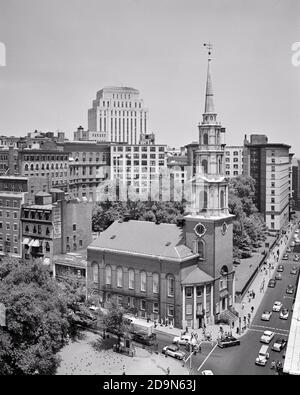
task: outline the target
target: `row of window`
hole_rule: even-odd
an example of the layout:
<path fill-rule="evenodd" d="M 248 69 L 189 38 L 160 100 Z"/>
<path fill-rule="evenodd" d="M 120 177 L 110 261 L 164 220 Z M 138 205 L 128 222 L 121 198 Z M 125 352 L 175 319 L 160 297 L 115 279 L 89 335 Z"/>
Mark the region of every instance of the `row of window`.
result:
<path fill-rule="evenodd" d="M 7 231 L 11 230 L 11 227 L 9 222 L 6 222 L 6 229 Z M 19 224 L 15 223 L 13 225 L 13 230 L 16 231 L 18 230 L 18 225 Z M 4 223 L 0 222 L 0 230 L 3 229 L 3 224 Z"/>
<path fill-rule="evenodd" d="M 129 269 L 128 272 L 128 288 L 133 290 L 136 289 L 137 276 L 134 269 Z M 171 275 L 167 275 L 167 293 L 169 297 L 174 297 L 175 287 L 175 278 Z M 147 292 L 147 274 L 144 270 L 139 273 L 140 292 Z M 116 283 L 118 288 L 122 288 L 125 286 L 124 281 L 124 275 L 122 267 L 118 267 L 116 271 Z M 152 291 L 155 295 L 159 293 L 159 273 L 152 273 Z M 105 285 L 112 285 L 112 268 L 109 264 L 105 268 Z M 97 263 L 93 263 L 92 265 L 93 279 L 94 283 L 99 283 L 99 267 Z"/>
<path fill-rule="evenodd" d="M 15 243 L 19 243 L 19 238 L 17 234 L 14 234 L 13 237 L 13 242 Z M 10 234 L 6 234 L 6 241 L 9 242 L 11 241 L 11 236 Z M 0 233 L 0 242 L 4 241 L 3 240 L 3 235 L 4 234 Z"/>
<path fill-rule="evenodd" d="M 11 218 L 11 212 L 9 211 L 5 211 L 5 213 L 4 217 L 6 218 Z M 13 213 L 13 218 L 16 219 L 18 218 L 18 214 L 15 210 Z M 0 218 L 2 218 L 3 216 L 3 212 L 4 211 L 0 210 Z"/>
<path fill-rule="evenodd" d="M 25 155 L 24 157 L 24 161 L 62 161 L 68 161 L 69 158 L 68 155 L 61 155 L 57 156 L 43 155 L 42 156 L 38 155 Z"/>
<path fill-rule="evenodd" d="M 28 172 L 30 169 L 30 171 L 49 170 L 62 169 L 64 168 L 67 169 L 69 164 L 65 163 L 64 166 L 62 162 L 60 165 L 58 163 L 54 164 L 55 163 L 50 164 L 48 163 L 46 164 L 42 163 L 41 165 L 37 164 L 30 164 L 30 165 L 26 163 L 25 165 L 24 163 L 24 171 Z"/>
<path fill-rule="evenodd" d="M 165 151 L 165 147 L 163 146 L 156 146 L 146 145 L 144 146 L 117 146 L 119 147 L 114 146 L 113 149 L 114 152 L 124 152 L 122 151 L 129 152 L 141 152 L 157 152 L 155 151 L 163 152 Z"/>
<path fill-rule="evenodd" d="M 6 207 L 20 207 L 20 202 L 16 200 L 10 201 L 12 200 L 6 200 L 6 204 L 5 202 Z M 1 198 L 0 200 L 0 206 L 1 208 L 2 206 L 3 208 L 5 200 L 4 202 Z"/>

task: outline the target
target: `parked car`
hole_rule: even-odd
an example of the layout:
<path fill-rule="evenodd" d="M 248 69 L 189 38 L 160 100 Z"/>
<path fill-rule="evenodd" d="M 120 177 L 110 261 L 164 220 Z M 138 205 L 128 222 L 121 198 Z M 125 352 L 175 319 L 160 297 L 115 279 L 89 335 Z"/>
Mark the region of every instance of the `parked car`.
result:
<path fill-rule="evenodd" d="M 287 253 L 291 253 L 292 251 L 290 247 L 287 247 L 286 251 Z"/>
<path fill-rule="evenodd" d="M 131 336 L 132 336 L 132 340 L 138 343 L 140 343 L 149 346 L 153 345 L 156 338 L 156 334 L 153 334 L 150 336 L 147 335 L 142 333 L 132 333 Z"/>
<path fill-rule="evenodd" d="M 277 338 L 274 343 L 272 347 L 272 350 L 275 351 L 279 352 L 283 350 L 286 346 L 287 344 L 287 340 L 283 338 Z"/>
<path fill-rule="evenodd" d="M 290 274 L 295 275 L 297 275 L 298 271 L 298 269 L 294 266 L 293 266 L 290 272 Z"/>
<path fill-rule="evenodd" d="M 284 260 L 288 260 L 289 259 L 289 255 L 288 254 L 284 254 L 282 259 Z"/>
<path fill-rule="evenodd" d="M 295 255 L 293 260 L 296 262 L 299 262 L 300 258 L 299 259 L 299 255 L 295 254 L 297 255 Z"/>
<path fill-rule="evenodd" d="M 272 309 L 273 312 L 278 312 L 280 311 L 282 307 L 282 303 L 279 301 L 275 301 Z"/>
<path fill-rule="evenodd" d="M 279 265 L 277 269 L 277 272 L 283 272 L 284 270 L 284 266 L 283 265 Z"/>
<path fill-rule="evenodd" d="M 184 358 L 185 354 L 184 352 L 179 349 L 180 348 L 175 345 L 168 345 L 170 346 L 166 346 L 162 349 L 162 353 L 169 356 L 174 357 L 174 358 L 182 360 Z"/>
<path fill-rule="evenodd" d="M 290 245 L 292 246 L 290 247 L 295 247 L 295 242 L 293 240 Z"/>
<path fill-rule="evenodd" d="M 282 280 L 282 275 L 280 273 L 276 273 L 275 278 L 277 280 Z"/>
<path fill-rule="evenodd" d="M 271 311 L 264 311 L 261 317 L 261 320 L 265 321 L 269 321 L 271 317 L 272 313 Z"/>
<path fill-rule="evenodd" d="M 269 344 L 275 335 L 275 333 L 271 331 L 265 331 L 261 337 L 260 340 L 263 344 L 264 343 Z"/>
<path fill-rule="evenodd" d="M 191 335 L 184 335 L 180 336 L 177 336 L 173 338 L 173 344 L 184 345 L 185 345 L 191 342 Z"/>
<path fill-rule="evenodd" d="M 241 264 L 241 262 L 240 258 L 234 258 L 233 263 L 233 265 L 237 265 Z"/>
<path fill-rule="evenodd" d="M 275 288 L 276 284 L 276 280 L 274 279 L 270 279 L 268 283 L 268 287 L 273 288 Z"/>
<path fill-rule="evenodd" d="M 224 337 L 218 340 L 218 346 L 221 348 L 225 348 L 229 347 L 236 346 L 240 345 L 240 340 L 239 340 L 232 336 L 226 336 L 228 337 Z"/>
<path fill-rule="evenodd" d="M 293 294 L 294 292 L 294 286 L 292 285 L 288 285 L 286 289 L 286 293 L 289 294 Z"/>
<path fill-rule="evenodd" d="M 282 319 L 287 320 L 289 316 L 289 310 L 285 308 L 283 308 L 280 313 L 280 319 Z"/>

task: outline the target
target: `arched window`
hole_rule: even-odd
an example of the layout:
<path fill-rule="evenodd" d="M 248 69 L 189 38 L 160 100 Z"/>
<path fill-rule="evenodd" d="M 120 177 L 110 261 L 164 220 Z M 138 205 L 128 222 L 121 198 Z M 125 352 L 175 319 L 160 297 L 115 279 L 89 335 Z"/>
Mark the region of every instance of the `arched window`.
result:
<path fill-rule="evenodd" d="M 228 277 L 228 267 L 225 265 L 224 265 L 221 270 L 220 274 L 220 278 L 219 289 L 220 291 L 226 289 L 227 289 Z"/>
<path fill-rule="evenodd" d="M 36 170 L 39 170 L 39 166 L 40 165 L 36 164 Z"/>
<path fill-rule="evenodd" d="M 45 166 L 44 163 L 42 163 L 41 168 L 41 170 L 45 170 Z"/>
<path fill-rule="evenodd" d="M 30 169 L 32 172 L 34 170 L 34 166 L 35 165 L 31 164 Z"/>
<path fill-rule="evenodd" d="M 202 169 L 204 174 L 207 174 L 208 170 L 208 161 L 205 159 L 203 159 L 202 162 Z"/>
<path fill-rule="evenodd" d="M 120 267 L 118 267 L 117 270 L 117 287 L 123 287 L 123 269 Z"/>
<path fill-rule="evenodd" d="M 174 276 L 170 275 L 168 275 L 167 278 L 167 295 L 170 297 L 174 297 L 175 289 L 175 281 Z"/>
<path fill-rule="evenodd" d="M 208 135 L 206 132 L 203 136 L 203 145 L 208 145 Z"/>
<path fill-rule="evenodd" d="M 219 158 L 218 165 L 219 165 L 219 169 L 218 170 L 220 175 L 222 172 L 222 160 L 223 159 Z"/>
<path fill-rule="evenodd" d="M 50 246 L 49 242 L 46 242 L 46 243 L 45 247 L 47 252 L 51 251 L 50 250 Z"/>
<path fill-rule="evenodd" d="M 147 272 L 143 271 L 141 273 L 141 291 L 146 292 L 146 287 L 147 283 L 146 285 L 147 279 L 146 273 Z"/>
<path fill-rule="evenodd" d="M 99 281 L 99 267 L 97 263 L 95 262 L 93 263 L 92 264 L 92 269 L 93 281 L 94 283 L 98 283 Z"/>
<path fill-rule="evenodd" d="M 203 212 L 207 210 L 208 204 L 208 195 L 206 190 L 201 190 L 200 193 L 200 200 L 199 204 L 200 210 L 201 211 Z"/>
<path fill-rule="evenodd" d="M 154 294 L 158 294 L 159 292 L 159 277 L 158 273 L 153 273 L 153 292 Z"/>
<path fill-rule="evenodd" d="M 112 271 L 111 266 L 107 265 L 105 268 L 105 281 L 106 285 L 111 285 L 112 279 Z"/>
<path fill-rule="evenodd" d="M 135 273 L 133 269 L 129 269 L 129 273 L 128 271 L 129 277 L 129 289 L 134 289 L 135 277 Z"/>
<path fill-rule="evenodd" d="M 220 208 L 223 209 L 224 209 L 225 205 L 225 194 L 223 190 L 221 190 L 220 197 Z"/>
<path fill-rule="evenodd" d="M 24 169 L 24 171 L 28 171 L 29 169 L 29 168 L 28 164 L 25 164 Z"/>
<path fill-rule="evenodd" d="M 198 242 L 198 249 L 199 259 L 204 260 L 205 258 L 205 244 L 204 240 L 201 240 L 201 238 Z"/>

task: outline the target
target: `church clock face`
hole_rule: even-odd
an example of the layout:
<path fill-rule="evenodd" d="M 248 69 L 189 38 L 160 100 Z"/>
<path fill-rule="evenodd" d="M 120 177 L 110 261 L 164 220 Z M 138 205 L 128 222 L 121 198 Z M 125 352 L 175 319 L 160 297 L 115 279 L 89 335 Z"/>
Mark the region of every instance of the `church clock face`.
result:
<path fill-rule="evenodd" d="M 201 223 L 199 223 L 195 226 L 194 231 L 198 237 L 203 237 L 207 230 L 205 226 Z"/>

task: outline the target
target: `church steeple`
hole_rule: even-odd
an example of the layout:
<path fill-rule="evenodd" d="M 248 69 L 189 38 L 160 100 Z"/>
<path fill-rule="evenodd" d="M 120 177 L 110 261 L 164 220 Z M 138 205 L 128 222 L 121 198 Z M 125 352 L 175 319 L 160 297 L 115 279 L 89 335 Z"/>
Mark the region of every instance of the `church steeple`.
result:
<path fill-rule="evenodd" d="M 207 77 L 206 88 L 205 107 L 204 113 L 207 114 L 215 114 L 214 104 L 213 97 L 212 81 L 210 67 L 211 59 L 209 56 L 208 60 Z"/>

